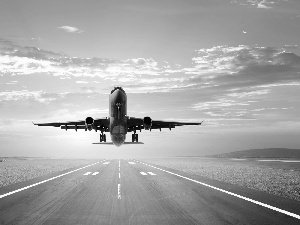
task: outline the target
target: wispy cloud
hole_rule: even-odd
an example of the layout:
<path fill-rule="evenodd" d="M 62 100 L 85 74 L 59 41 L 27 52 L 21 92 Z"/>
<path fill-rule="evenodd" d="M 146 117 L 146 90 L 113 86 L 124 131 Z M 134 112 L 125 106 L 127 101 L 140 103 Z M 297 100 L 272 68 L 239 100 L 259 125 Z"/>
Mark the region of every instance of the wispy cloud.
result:
<path fill-rule="evenodd" d="M 100 58 L 86 58 L 70 57 L 63 53 L 57 53 L 34 47 L 24 47 L 4 39 L 0 39 L 0 75 L 18 75 L 43 74 L 49 74 L 63 78 L 77 78 L 76 82 L 79 84 L 88 84 L 107 80 L 108 81 L 128 86 L 130 90 L 143 91 L 166 91 L 174 89 L 198 87 L 205 88 L 220 86 L 227 86 L 228 89 L 259 85 L 266 85 L 296 82 L 300 82 L 300 57 L 294 53 L 290 52 L 290 46 L 281 48 L 252 46 L 218 46 L 206 49 L 201 49 L 196 51 L 198 55 L 192 59 L 194 66 L 187 68 L 177 65 L 172 66 L 166 63 L 159 63 L 152 59 L 141 58 L 120 60 Z M 135 89 L 131 84 L 136 84 Z"/>
<path fill-rule="evenodd" d="M 56 76 L 92 77 L 101 77 L 105 79 L 110 79 L 114 80 L 117 76 L 121 75 L 126 77 L 144 75 L 159 75 L 160 72 L 156 62 L 152 59 L 146 59 L 142 58 L 123 60 L 117 60 L 101 58 L 86 58 L 70 57 L 61 53 L 56 53 L 33 47 L 23 47 L 6 40 L 0 39 L 0 64 L 0 75 L 2 74 L 26 75 L 34 73 L 50 73 Z"/>
<path fill-rule="evenodd" d="M 187 74 L 193 75 L 193 79 L 198 77 L 202 79 L 215 81 L 215 80 L 234 83 L 241 82 L 245 85 L 250 84 L 252 85 L 256 83 L 259 84 L 279 82 L 280 81 L 285 82 L 291 80 L 295 81 L 300 79 L 299 73 L 300 69 L 300 57 L 294 53 L 288 51 L 284 48 L 263 47 L 253 46 L 246 46 L 242 45 L 236 47 L 218 46 L 208 49 L 202 49 L 198 50 L 198 57 L 194 57 L 193 59 L 195 66 L 191 68 L 186 68 L 182 70 Z"/>
<path fill-rule="evenodd" d="M 232 0 L 231 3 L 238 4 L 246 6 L 250 6 L 255 7 L 261 9 L 270 9 L 274 7 L 276 5 L 283 2 L 287 2 L 289 0 Z"/>
<path fill-rule="evenodd" d="M 66 32 L 71 33 L 83 33 L 84 31 L 77 28 L 78 27 L 66 26 L 62 26 L 57 28 L 60 29 Z"/>
<path fill-rule="evenodd" d="M 47 93 L 40 91 L 31 91 L 23 90 L 21 91 L 8 91 L 0 92 L 0 102 L 27 100 L 28 99 L 33 100 L 44 103 L 48 103 L 52 101 L 54 101 L 66 94 L 68 93 L 63 93 L 59 94 L 55 93 Z"/>

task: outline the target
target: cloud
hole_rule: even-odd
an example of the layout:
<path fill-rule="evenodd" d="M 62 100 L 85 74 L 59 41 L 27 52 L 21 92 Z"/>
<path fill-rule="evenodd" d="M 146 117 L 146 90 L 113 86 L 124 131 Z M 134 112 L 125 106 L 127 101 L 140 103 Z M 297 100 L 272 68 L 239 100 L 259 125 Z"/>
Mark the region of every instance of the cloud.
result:
<path fill-rule="evenodd" d="M 60 29 L 66 32 L 71 33 L 81 33 L 85 31 L 79 29 L 75 27 L 67 26 L 62 26 L 57 28 Z"/>
<path fill-rule="evenodd" d="M 272 8 L 266 5 L 267 4 L 274 4 L 274 2 L 268 2 L 265 0 L 261 1 L 257 1 L 257 8 L 267 9 Z"/>
<path fill-rule="evenodd" d="M 261 9 L 270 9 L 279 4 L 283 2 L 287 2 L 289 0 L 232 0 L 231 3 L 235 4 L 239 4 L 244 6 L 248 6 L 255 7 Z"/>
<path fill-rule="evenodd" d="M 232 97 L 239 98 L 243 98 L 247 97 L 247 98 L 255 96 L 255 97 L 259 95 L 264 95 L 270 93 L 270 89 L 262 89 L 262 90 L 246 91 L 241 91 L 235 92 L 228 94 L 227 95 L 227 96 Z"/>
<path fill-rule="evenodd" d="M 294 53 L 288 51 L 284 48 L 249 46 L 241 45 L 233 47 L 223 46 L 218 46 L 208 49 L 202 49 L 198 50 L 198 57 L 193 57 L 194 67 L 190 68 L 184 68 L 183 70 L 186 74 L 193 75 L 191 79 L 195 80 L 200 79 L 202 83 L 204 80 L 218 81 L 219 85 L 225 82 L 237 83 L 239 82 L 245 85 L 264 84 L 279 82 L 300 81 L 300 57 Z"/>
<path fill-rule="evenodd" d="M 6 74 L 19 75 L 26 75 L 36 73 L 49 73 L 55 76 L 59 76 L 66 77 L 70 76 L 77 77 L 99 77 L 116 81 L 118 76 L 129 77 L 143 75 L 159 75 L 160 73 L 157 63 L 152 59 L 142 59 L 144 58 L 121 60 L 117 60 L 101 58 L 86 58 L 70 57 L 62 53 L 58 53 L 47 51 L 34 47 L 24 47 L 3 39 L 0 39 L 0 75 Z"/>
<path fill-rule="evenodd" d="M 217 118 L 230 119 L 253 120 L 257 116 L 250 110 L 253 105 L 261 105 L 267 98 L 269 102 L 275 102 L 280 100 L 272 99 L 274 88 L 283 88 L 296 86 L 300 85 L 300 57 L 294 53 L 289 51 L 292 48 L 284 48 L 249 46 L 240 45 L 242 46 L 218 46 L 206 49 L 201 49 L 197 51 L 198 56 L 193 58 L 194 66 L 189 68 L 183 68 L 182 71 L 190 77 L 182 83 L 190 83 L 194 84 L 193 88 L 199 89 L 199 102 L 193 104 L 192 108 L 198 111 L 212 119 Z"/>
<path fill-rule="evenodd" d="M 171 65 L 167 63 L 158 63 L 153 59 L 139 58 L 122 60 L 102 58 L 85 58 L 71 57 L 63 53 L 59 53 L 48 51 L 35 47 L 21 46 L 9 40 L 0 39 L 0 76 L 16 75 L 21 76 L 36 74 L 45 74 L 64 79 L 72 80 L 78 84 L 115 83 L 127 87 L 130 92 L 151 92 L 155 91 L 162 92 L 183 89 L 199 88 L 222 89 L 228 89 L 264 85 L 292 83 L 300 82 L 300 57 L 291 51 L 297 46 L 286 46 L 282 48 L 251 46 L 242 45 L 238 46 L 216 46 L 211 48 L 201 49 L 196 51 L 197 55 L 192 60 L 194 66 L 185 68 L 179 65 Z M 136 86 L 132 86 L 133 82 Z"/>
<path fill-rule="evenodd" d="M 23 90 L 21 91 L 8 91 L 0 92 L 0 102 L 17 101 L 21 101 L 30 99 L 33 100 L 43 103 L 48 103 L 52 101 L 54 101 L 66 94 L 68 93 L 55 94 L 57 93 L 47 93 L 40 91 L 31 91 Z"/>

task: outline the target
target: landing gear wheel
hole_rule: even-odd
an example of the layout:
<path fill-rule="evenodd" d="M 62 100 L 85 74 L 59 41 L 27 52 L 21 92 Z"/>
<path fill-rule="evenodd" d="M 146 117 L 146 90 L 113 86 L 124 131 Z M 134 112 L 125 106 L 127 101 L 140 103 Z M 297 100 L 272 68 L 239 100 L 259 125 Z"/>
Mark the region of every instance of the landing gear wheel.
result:
<path fill-rule="evenodd" d="M 100 134 L 100 142 L 106 142 L 106 134 Z"/>
<path fill-rule="evenodd" d="M 132 134 L 132 142 L 136 142 L 134 141 L 138 142 L 138 134 Z"/>

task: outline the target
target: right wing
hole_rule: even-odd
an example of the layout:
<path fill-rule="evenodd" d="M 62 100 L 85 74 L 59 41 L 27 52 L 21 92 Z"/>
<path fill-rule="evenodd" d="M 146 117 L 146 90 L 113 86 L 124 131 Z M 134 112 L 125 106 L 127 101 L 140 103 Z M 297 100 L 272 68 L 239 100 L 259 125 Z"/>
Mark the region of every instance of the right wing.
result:
<path fill-rule="evenodd" d="M 129 117 L 127 121 L 128 125 L 128 132 L 131 132 L 135 130 L 147 129 L 151 130 L 154 129 L 158 129 L 167 128 L 171 130 L 171 129 L 176 127 L 176 126 L 195 125 L 202 125 L 203 121 L 201 122 L 185 122 L 169 121 L 153 120 L 149 117 L 142 118 Z M 150 125 L 148 129 L 145 125 L 145 120 L 146 118 L 150 121 L 149 122 L 151 121 L 151 127 Z"/>

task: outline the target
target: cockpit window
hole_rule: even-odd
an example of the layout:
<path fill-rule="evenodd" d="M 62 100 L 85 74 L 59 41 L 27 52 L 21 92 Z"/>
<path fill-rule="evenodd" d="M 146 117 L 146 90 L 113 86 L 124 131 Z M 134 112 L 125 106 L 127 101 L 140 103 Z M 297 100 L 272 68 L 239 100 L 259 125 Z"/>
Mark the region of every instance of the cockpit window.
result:
<path fill-rule="evenodd" d="M 113 87 L 115 88 L 111 91 L 111 95 L 115 90 L 119 90 L 123 92 L 124 94 L 125 92 L 122 87 Z"/>

